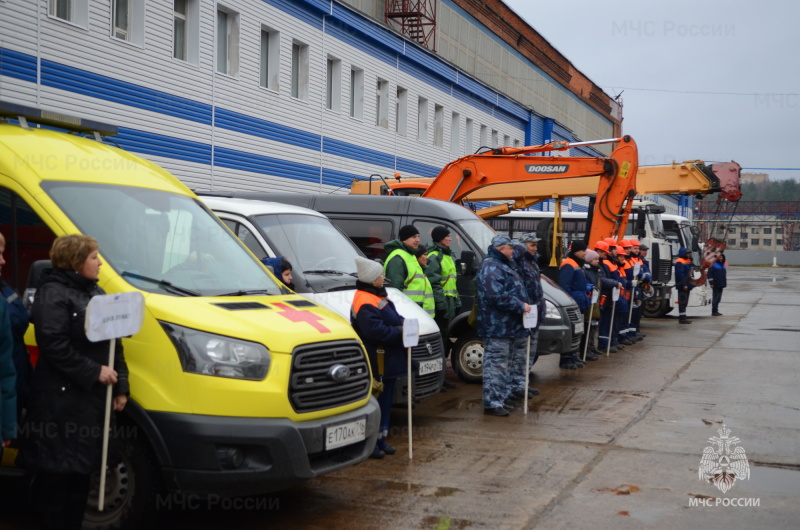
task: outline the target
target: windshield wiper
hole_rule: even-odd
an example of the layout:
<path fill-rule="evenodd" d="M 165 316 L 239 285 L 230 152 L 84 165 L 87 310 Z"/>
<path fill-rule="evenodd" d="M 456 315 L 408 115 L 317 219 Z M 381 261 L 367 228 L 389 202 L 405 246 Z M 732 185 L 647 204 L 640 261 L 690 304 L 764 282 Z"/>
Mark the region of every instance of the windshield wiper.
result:
<path fill-rule="evenodd" d="M 254 289 L 250 290 L 240 290 L 228 293 L 216 295 L 214 295 L 220 297 L 227 296 L 245 296 L 255 294 L 273 294 L 272 292 L 266 289 Z"/>
<path fill-rule="evenodd" d="M 166 280 L 153 278 L 128 271 L 123 271 L 121 275 L 148 282 L 155 284 L 167 291 L 177 294 L 182 294 L 185 296 L 192 296 L 197 297 L 202 296 L 198 293 L 189 289 L 177 286 Z"/>
<path fill-rule="evenodd" d="M 309 270 L 307 271 L 303 271 L 303 274 L 330 275 L 344 275 L 345 273 L 341 271 L 335 270 Z"/>

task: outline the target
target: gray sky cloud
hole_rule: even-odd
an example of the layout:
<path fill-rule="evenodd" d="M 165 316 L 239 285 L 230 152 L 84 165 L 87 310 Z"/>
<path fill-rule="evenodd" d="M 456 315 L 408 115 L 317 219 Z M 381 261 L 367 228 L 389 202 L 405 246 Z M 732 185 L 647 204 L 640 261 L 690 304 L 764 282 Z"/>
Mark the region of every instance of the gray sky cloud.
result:
<path fill-rule="evenodd" d="M 796 26 L 800 16 L 800 4 L 789 2 L 757 2 L 750 0 L 720 0 L 653 2 L 638 0 L 576 0 L 567 4 L 526 0 L 503 0 L 611 97 L 621 93 L 623 104 L 623 132 L 636 138 L 642 164 L 662 164 L 674 160 L 737 161 L 745 168 L 800 168 L 800 59 L 800 33 Z M 800 180 L 800 169 L 791 171 L 744 169 L 749 172 L 767 172 L 771 179 L 792 178 Z"/>

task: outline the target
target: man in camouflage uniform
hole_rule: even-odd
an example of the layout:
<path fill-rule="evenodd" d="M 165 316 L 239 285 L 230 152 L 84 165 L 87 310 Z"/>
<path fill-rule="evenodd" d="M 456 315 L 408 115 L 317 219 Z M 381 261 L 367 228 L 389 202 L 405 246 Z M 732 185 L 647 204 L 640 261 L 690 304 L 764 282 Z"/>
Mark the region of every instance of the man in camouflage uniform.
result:
<path fill-rule="evenodd" d="M 514 406 L 506 403 L 512 393 L 514 380 L 511 370 L 512 359 L 525 353 L 529 334 L 523 325 L 523 313 L 531 312 L 531 307 L 526 301 L 527 295 L 523 281 L 514 266 L 512 260 L 514 250 L 508 236 L 497 235 L 492 239 L 487 255 L 481 264 L 476 278 L 478 335 L 484 341 L 483 396 L 484 413 L 496 416 L 507 416 Z"/>

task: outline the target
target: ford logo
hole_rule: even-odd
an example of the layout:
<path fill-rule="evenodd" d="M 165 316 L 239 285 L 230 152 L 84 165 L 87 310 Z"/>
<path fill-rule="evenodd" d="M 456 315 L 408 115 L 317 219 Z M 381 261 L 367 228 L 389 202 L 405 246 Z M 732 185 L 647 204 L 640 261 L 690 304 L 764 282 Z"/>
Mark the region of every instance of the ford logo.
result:
<path fill-rule="evenodd" d="M 350 374 L 350 368 L 344 365 L 340 364 L 336 364 L 330 368 L 328 373 L 328 377 L 334 381 L 340 383 L 346 381 Z"/>

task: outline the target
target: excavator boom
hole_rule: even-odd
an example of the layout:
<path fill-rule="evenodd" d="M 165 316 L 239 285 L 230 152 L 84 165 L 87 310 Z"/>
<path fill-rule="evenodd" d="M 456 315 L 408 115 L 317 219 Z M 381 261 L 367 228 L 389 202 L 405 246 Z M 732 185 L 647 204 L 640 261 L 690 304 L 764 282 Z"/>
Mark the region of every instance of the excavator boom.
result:
<path fill-rule="evenodd" d="M 638 152 L 636 144 L 630 136 L 620 138 L 575 144 L 557 142 L 543 146 L 516 148 L 501 148 L 480 154 L 468 155 L 449 163 L 429 185 L 421 196 L 457 202 L 482 190 L 489 190 L 499 187 L 516 188 L 525 183 L 536 185 L 546 182 L 563 188 L 573 179 L 594 178 L 596 183 L 590 194 L 598 194 L 590 241 L 624 233 L 636 188 L 638 161 Z M 616 142 L 617 146 L 609 157 L 560 157 L 526 156 L 532 153 L 567 149 L 573 146 Z M 516 192 L 508 196 L 491 200 L 506 200 L 518 196 Z"/>

